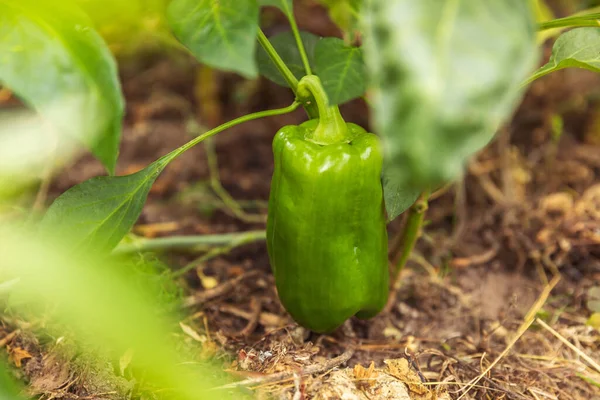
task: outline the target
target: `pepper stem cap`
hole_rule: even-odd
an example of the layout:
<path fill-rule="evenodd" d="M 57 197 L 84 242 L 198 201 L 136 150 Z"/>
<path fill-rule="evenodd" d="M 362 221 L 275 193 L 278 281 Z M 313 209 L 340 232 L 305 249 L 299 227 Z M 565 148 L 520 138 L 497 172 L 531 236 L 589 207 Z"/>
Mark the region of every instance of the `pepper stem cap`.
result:
<path fill-rule="evenodd" d="M 347 143 L 351 140 L 347 126 L 341 114 L 337 105 L 329 105 L 329 100 L 320 80 L 316 75 L 307 75 L 302 78 L 298 85 L 298 96 L 304 100 L 308 99 L 312 96 L 315 100 L 319 114 L 319 121 L 315 130 L 307 135 L 307 139 L 315 143 L 322 145 L 327 145 L 341 143 Z"/>

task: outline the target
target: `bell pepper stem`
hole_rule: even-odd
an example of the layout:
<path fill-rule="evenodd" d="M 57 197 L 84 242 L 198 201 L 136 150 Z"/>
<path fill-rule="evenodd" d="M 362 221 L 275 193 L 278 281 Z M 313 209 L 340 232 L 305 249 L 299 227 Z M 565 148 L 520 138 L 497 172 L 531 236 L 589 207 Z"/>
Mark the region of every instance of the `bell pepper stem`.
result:
<path fill-rule="evenodd" d="M 166 165 L 188 150 L 206 139 L 215 135 L 234 126 L 253 120 L 268 117 L 281 115 L 292 112 L 300 106 L 300 102 L 294 101 L 290 106 L 282 108 L 267 110 L 245 115 L 225 123 L 206 132 L 200 135 L 183 145 L 162 157 L 156 161 Z"/>
<path fill-rule="evenodd" d="M 279 4 L 282 6 L 284 13 L 288 19 L 294 37 L 307 75 L 312 75 L 312 71 L 308 59 L 305 48 L 302 41 L 294 14 L 292 2 L 283 1 Z"/>
<path fill-rule="evenodd" d="M 293 13 L 292 10 L 287 10 L 286 12 L 297 46 L 307 75 L 312 75 L 312 71 L 305 48 Z M 288 5 L 287 2 L 284 2 L 287 9 Z"/>
<path fill-rule="evenodd" d="M 261 29 L 258 30 L 257 39 L 269 57 L 286 81 L 289 86 L 298 98 L 298 80 L 287 66 Z M 318 111 L 314 104 L 309 101 L 309 99 L 305 99 L 302 104 L 309 118 L 313 119 L 319 117 Z"/>
<path fill-rule="evenodd" d="M 301 79 L 298 85 L 298 95 L 301 100 L 308 98 L 312 95 L 314 97 L 319 113 L 319 121 L 316 129 L 306 138 L 317 144 L 326 145 L 349 142 L 350 138 L 347 126 L 341 114 L 337 105 L 330 106 L 328 98 L 319 78 L 315 75 L 307 75 Z"/>

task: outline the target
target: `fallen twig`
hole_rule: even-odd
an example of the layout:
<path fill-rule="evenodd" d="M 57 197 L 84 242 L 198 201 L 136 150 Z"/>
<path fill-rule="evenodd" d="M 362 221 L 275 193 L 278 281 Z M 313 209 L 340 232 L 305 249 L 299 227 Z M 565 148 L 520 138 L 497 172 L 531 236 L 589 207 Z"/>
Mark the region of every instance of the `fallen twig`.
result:
<path fill-rule="evenodd" d="M 348 361 L 354 354 L 355 349 L 351 347 L 339 356 L 329 360 L 322 364 L 316 364 L 310 365 L 298 371 L 288 371 L 267 375 L 257 378 L 253 378 L 217 387 L 212 390 L 230 389 L 242 386 L 253 386 L 269 384 L 294 379 L 294 376 L 304 376 L 322 373 L 332 369 Z"/>
<path fill-rule="evenodd" d="M 4 338 L 0 339 L 0 348 L 1 348 L 7 345 L 20 331 L 19 329 L 7 334 Z"/>
<path fill-rule="evenodd" d="M 259 315 L 259 323 L 266 327 L 279 327 L 285 325 L 287 321 L 286 319 L 279 316 L 279 315 L 268 312 L 261 312 Z M 241 309 L 235 306 L 229 304 L 225 304 L 217 307 L 218 311 L 242 318 L 250 321 L 253 317 L 252 313 Z"/>
<path fill-rule="evenodd" d="M 239 276 L 213 288 L 204 291 L 193 295 L 186 298 L 183 303 L 183 307 L 190 307 L 195 305 L 200 304 L 217 297 L 225 294 L 234 289 L 234 288 L 238 283 L 247 278 L 258 274 L 259 271 L 253 270 Z"/>
<path fill-rule="evenodd" d="M 257 297 L 252 297 L 250 302 L 250 306 L 251 314 L 247 324 L 240 332 L 236 334 L 236 336 L 245 337 L 250 335 L 256 328 L 258 324 L 262 307 L 261 301 Z"/>
<path fill-rule="evenodd" d="M 539 318 L 536 318 L 536 322 L 540 324 L 543 328 L 547 330 L 564 344 L 574 351 L 582 358 L 592 367 L 598 372 L 600 373 L 600 365 L 590 357 L 577 347 L 570 342 L 559 333 Z"/>
<path fill-rule="evenodd" d="M 497 254 L 499 250 L 500 246 L 496 243 L 494 243 L 491 248 L 482 253 L 466 257 L 457 257 L 453 259 L 450 263 L 453 268 L 466 268 L 471 266 L 484 264 L 492 260 Z"/>

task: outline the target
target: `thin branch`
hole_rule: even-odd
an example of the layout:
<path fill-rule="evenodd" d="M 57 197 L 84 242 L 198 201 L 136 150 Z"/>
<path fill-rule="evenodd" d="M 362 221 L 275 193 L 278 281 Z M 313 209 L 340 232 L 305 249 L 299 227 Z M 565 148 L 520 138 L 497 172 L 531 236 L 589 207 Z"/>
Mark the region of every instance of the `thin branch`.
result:
<path fill-rule="evenodd" d="M 265 240 L 267 233 L 263 230 L 257 230 L 244 232 L 207 235 L 179 236 L 175 236 L 147 239 L 139 239 L 132 243 L 121 244 L 112 252 L 115 254 L 123 254 L 137 252 L 184 250 L 193 250 L 199 247 L 212 246 L 225 246 L 241 242 L 245 244 L 257 241 Z"/>
<path fill-rule="evenodd" d="M 222 185 L 220 180 L 218 163 L 215 148 L 214 141 L 210 139 L 203 142 L 206 151 L 209 170 L 211 187 L 223 203 L 226 208 L 237 218 L 245 222 L 252 223 L 262 223 L 266 222 L 266 215 L 258 214 L 252 214 L 246 213 L 239 203 L 232 197 Z"/>
<path fill-rule="evenodd" d="M 235 288 L 240 282 L 250 277 L 254 276 L 258 274 L 258 270 L 254 270 L 246 273 L 235 278 L 225 282 L 211 289 L 205 290 L 201 292 L 188 297 L 184 300 L 183 307 L 191 307 L 205 302 L 212 299 L 223 295 L 229 292 Z"/>
<path fill-rule="evenodd" d="M 338 357 L 329 360 L 322 364 L 316 364 L 310 365 L 305 368 L 298 371 L 288 371 L 272 374 L 257 378 L 252 378 L 214 388 L 213 390 L 231 389 L 242 386 L 254 386 L 270 384 L 294 379 L 295 376 L 304 376 L 324 373 L 348 361 L 354 354 L 355 349 L 351 347 Z"/>
<path fill-rule="evenodd" d="M 559 333 L 539 318 L 536 318 L 536 322 L 540 324 L 543 328 L 547 330 L 564 344 L 574 351 L 582 358 L 592 367 L 598 372 L 600 373 L 600 365 L 590 357 L 577 347 L 570 342 Z"/>
<path fill-rule="evenodd" d="M 297 96 L 298 80 L 290 70 L 281 58 L 266 36 L 263 31 L 259 29 L 257 38 L 264 50 L 280 72 L 296 96 Z M 318 118 L 319 116 L 318 111 L 314 103 L 310 102 L 305 102 L 302 104 L 310 119 Z"/>

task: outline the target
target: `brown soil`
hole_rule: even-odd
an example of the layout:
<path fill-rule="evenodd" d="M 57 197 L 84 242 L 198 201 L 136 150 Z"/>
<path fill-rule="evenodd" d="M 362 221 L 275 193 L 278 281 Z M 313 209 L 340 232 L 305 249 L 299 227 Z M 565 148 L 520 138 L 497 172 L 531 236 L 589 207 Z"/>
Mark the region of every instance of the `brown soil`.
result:
<path fill-rule="evenodd" d="M 264 243 L 257 243 L 238 248 L 198 266 L 203 275 L 216 279 L 217 289 L 203 287 L 211 282 L 194 271 L 180 281 L 190 299 L 201 296 L 202 304 L 188 307 L 189 315 L 184 324 L 209 337 L 217 350 L 232 356 L 227 369 L 242 379 L 254 378 L 260 397 L 273 392 L 286 398 L 337 398 L 357 390 L 366 398 L 401 398 L 385 391 L 399 381 L 407 382 L 411 399 L 442 398 L 501 399 L 600 399 L 600 374 L 583 355 L 600 361 L 600 331 L 585 324 L 593 311 L 587 308 L 588 292 L 600 279 L 600 128 L 597 101 L 600 82 L 595 74 L 567 69 L 534 83 L 511 123 L 500 132 L 498 138 L 472 160 L 464 179 L 434 194 L 427 213 L 427 224 L 415 252 L 402 275 L 402 284 L 391 310 L 368 321 L 352 320 L 332 335 L 315 335 L 294 324 L 277 299 Z M 249 84 L 232 75 L 205 71 L 188 58 L 150 54 L 122 60 L 122 79 L 128 107 L 118 173 L 132 173 L 191 138 L 185 127 L 191 114 L 208 127 L 256 110 L 286 106 L 293 100 L 289 92 L 265 80 Z M 264 223 L 245 222 L 231 215 L 207 186 L 209 171 L 203 146 L 198 146 L 170 165 L 155 185 L 135 231 L 146 236 L 235 232 L 264 228 Z M 303 121 L 302 110 L 290 115 L 247 123 L 216 136 L 216 145 L 221 183 L 237 201 L 262 201 L 246 212 L 264 214 L 272 169 L 271 140 L 278 127 Z M 26 325 L 6 340 L 15 327 L 11 320 L 0 326 L 0 343 L 22 367 L 17 369 L 36 391 L 50 398 L 118 398 L 128 383 L 120 378 L 92 389 L 72 374 L 77 370 L 28 333 Z M 51 199 L 71 186 L 103 172 L 101 166 L 87 155 L 65 169 L 52 183 Z M 314 19 L 314 10 L 301 9 L 298 14 L 303 28 L 325 35 L 335 33 L 324 15 Z M 358 100 L 341 108 L 355 122 L 368 127 L 367 107 Z M 398 258 L 397 240 L 404 218 L 390 223 L 391 261 Z M 175 270 L 192 259 L 189 254 L 171 254 L 166 259 Z M 564 118 L 564 130 L 558 139 L 553 139 L 552 122 L 556 115 Z M 215 90 L 197 90 L 208 73 Z M 329 372 L 344 365 L 353 369 L 334 374 Z M 19 358 L 14 352 L 25 351 L 30 357 Z M 338 365 L 326 364 L 342 354 Z M 275 383 L 269 375 L 283 373 Z M 576 351 L 560 341 L 572 342 Z M 473 388 L 466 384 L 479 377 Z"/>

